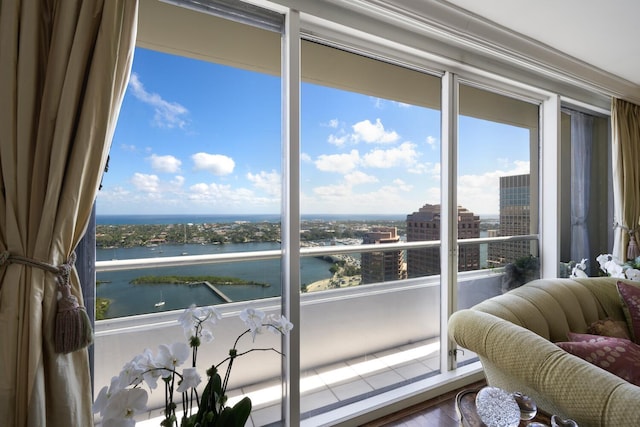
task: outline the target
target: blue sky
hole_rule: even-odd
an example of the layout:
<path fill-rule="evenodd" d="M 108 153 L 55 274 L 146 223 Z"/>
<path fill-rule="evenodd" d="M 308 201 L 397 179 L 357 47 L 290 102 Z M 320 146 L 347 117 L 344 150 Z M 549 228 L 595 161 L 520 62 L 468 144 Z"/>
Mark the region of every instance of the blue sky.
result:
<path fill-rule="evenodd" d="M 281 89 L 278 77 L 137 48 L 132 73 L 119 118 L 110 153 L 110 164 L 97 199 L 98 214 L 271 214 L 281 212 Z M 427 203 L 438 204 L 440 200 L 440 115 L 438 111 L 355 93 L 305 83 L 302 88 L 301 147 L 301 209 L 303 214 L 409 214 Z M 463 117 L 460 121 L 459 203 L 478 214 L 498 214 L 499 176 L 529 173 L 529 131 L 510 126 Z"/>

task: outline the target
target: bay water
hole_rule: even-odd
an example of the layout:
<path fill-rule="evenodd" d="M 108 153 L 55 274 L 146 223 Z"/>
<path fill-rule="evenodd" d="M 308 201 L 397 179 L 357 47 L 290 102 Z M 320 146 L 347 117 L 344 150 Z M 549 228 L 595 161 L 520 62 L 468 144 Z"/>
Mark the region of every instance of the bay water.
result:
<path fill-rule="evenodd" d="M 131 284 L 132 279 L 143 276 L 215 276 L 230 277 L 265 284 L 269 286 L 249 285 L 217 285 L 218 289 L 233 301 L 242 301 L 277 296 L 281 295 L 281 263 L 279 259 L 232 263 L 140 269 L 97 273 L 97 297 L 109 299 L 110 305 L 105 317 L 110 318 L 186 308 L 193 303 L 200 305 L 210 305 L 222 303 L 222 299 L 205 286 L 196 286 L 165 284 Z M 176 256 L 271 250 L 280 249 L 280 244 L 276 242 L 247 243 L 214 245 L 208 244 L 161 245 L 152 247 L 110 248 L 97 248 L 97 261 Z M 303 285 L 332 277 L 331 263 L 317 258 L 307 257 L 301 259 L 301 280 Z"/>

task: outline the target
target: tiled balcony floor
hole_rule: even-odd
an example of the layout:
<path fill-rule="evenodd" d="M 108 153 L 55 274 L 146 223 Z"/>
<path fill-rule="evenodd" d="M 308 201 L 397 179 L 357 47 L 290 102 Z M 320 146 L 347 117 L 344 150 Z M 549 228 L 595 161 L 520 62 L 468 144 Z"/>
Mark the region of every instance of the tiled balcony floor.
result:
<path fill-rule="evenodd" d="M 435 374 L 439 368 L 439 342 L 436 338 L 429 340 L 319 368 L 304 372 L 301 381 L 301 409 L 302 419 L 373 395 L 403 383 Z M 278 425 L 281 418 L 281 384 L 279 379 L 259 384 L 228 392 L 230 405 L 244 395 L 252 399 L 253 409 L 247 427 Z M 138 422 L 139 426 L 158 426 L 160 419 L 160 410 L 149 412 L 147 420 Z M 465 354 L 459 358 L 459 363 L 474 358 L 475 354 Z"/>

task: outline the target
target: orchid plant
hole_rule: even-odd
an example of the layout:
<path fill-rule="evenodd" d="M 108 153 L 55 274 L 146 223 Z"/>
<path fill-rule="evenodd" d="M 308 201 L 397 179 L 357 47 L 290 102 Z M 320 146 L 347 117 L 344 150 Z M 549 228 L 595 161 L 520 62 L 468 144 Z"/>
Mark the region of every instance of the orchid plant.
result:
<path fill-rule="evenodd" d="M 253 308 L 245 308 L 239 316 L 248 328 L 237 337 L 227 357 L 219 363 L 211 366 L 206 372 L 208 380 L 201 394 L 197 391 L 202 379 L 197 370 L 198 350 L 202 343 L 210 343 L 213 339 L 212 326 L 222 317 L 214 307 L 197 307 L 193 305 L 184 311 L 178 320 L 183 328 L 188 343 L 179 342 L 169 345 L 161 344 L 156 355 L 148 348 L 125 364 L 119 375 L 112 378 L 110 385 L 102 388 L 94 402 L 94 413 L 100 413 L 103 427 L 134 426 L 135 416 L 148 410 L 146 406 L 148 395 L 144 385 L 150 390 L 157 389 L 159 379 L 164 384 L 165 397 L 164 418 L 160 425 L 166 427 L 201 427 L 244 426 L 251 412 L 251 400 L 246 396 L 232 407 L 227 406 L 226 392 L 233 364 L 236 358 L 255 351 L 272 351 L 282 355 L 279 351 L 273 348 L 255 348 L 242 352 L 237 351 L 238 344 L 243 337 L 250 335 L 254 338 L 265 330 L 284 335 L 288 334 L 294 326 L 284 316 L 274 315 L 266 316 L 264 312 Z M 182 417 L 179 425 L 176 412 L 178 400 L 182 402 Z M 226 363 L 224 377 L 220 377 L 220 368 Z M 190 358 L 190 363 L 180 371 L 180 367 Z"/>
<path fill-rule="evenodd" d="M 640 257 L 623 263 L 619 262 L 610 254 L 601 254 L 595 259 L 599 264 L 602 274 L 613 277 L 627 279 L 633 281 L 640 281 Z M 587 271 L 587 259 L 582 259 L 581 262 L 576 264 L 573 269 L 571 275 L 572 278 L 588 277 Z"/>

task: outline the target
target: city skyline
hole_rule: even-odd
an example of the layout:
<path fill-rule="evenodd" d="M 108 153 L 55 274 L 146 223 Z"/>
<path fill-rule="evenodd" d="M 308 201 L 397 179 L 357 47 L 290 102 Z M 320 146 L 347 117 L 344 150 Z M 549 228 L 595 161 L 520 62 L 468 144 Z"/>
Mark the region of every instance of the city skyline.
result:
<path fill-rule="evenodd" d="M 131 77 L 112 144 L 109 167 L 97 198 L 97 214 L 273 214 L 281 211 L 280 78 L 272 76 L 155 52 L 137 48 Z M 440 204 L 440 115 L 438 111 L 326 87 L 304 83 L 302 89 L 301 146 L 301 210 L 303 214 L 406 214 L 425 203 Z M 499 176 L 528 173 L 529 133 L 525 129 L 461 116 L 460 121 L 459 193 L 458 203 L 481 215 L 497 215 L 499 211 Z"/>

